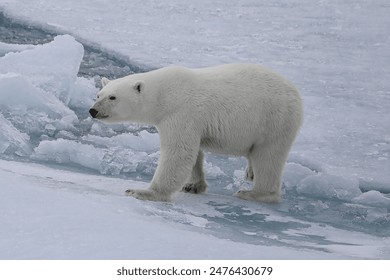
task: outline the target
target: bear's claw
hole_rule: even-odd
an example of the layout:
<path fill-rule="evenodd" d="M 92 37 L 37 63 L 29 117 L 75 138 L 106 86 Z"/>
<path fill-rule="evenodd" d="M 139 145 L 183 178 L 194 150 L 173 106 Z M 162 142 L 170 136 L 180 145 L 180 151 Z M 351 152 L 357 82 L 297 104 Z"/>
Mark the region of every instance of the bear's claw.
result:
<path fill-rule="evenodd" d="M 125 195 L 127 196 L 131 196 L 141 200 L 158 201 L 169 201 L 169 197 L 165 196 L 162 195 L 154 191 L 148 189 L 144 190 L 137 190 L 129 189 L 125 191 Z"/>
<path fill-rule="evenodd" d="M 203 181 L 199 181 L 201 182 L 193 183 L 189 183 L 185 185 L 182 189 L 183 192 L 192 193 L 196 194 L 205 192 L 207 188 L 207 184 Z"/>
<path fill-rule="evenodd" d="M 245 172 L 245 180 L 249 181 L 253 181 L 254 179 L 254 174 L 253 170 L 251 166 L 247 166 Z"/>
<path fill-rule="evenodd" d="M 276 203 L 280 201 L 280 197 L 279 193 L 275 192 L 271 193 L 262 193 L 256 192 L 252 190 L 240 190 L 234 194 L 235 196 L 245 200 L 249 200 L 254 201 L 269 203 Z"/>

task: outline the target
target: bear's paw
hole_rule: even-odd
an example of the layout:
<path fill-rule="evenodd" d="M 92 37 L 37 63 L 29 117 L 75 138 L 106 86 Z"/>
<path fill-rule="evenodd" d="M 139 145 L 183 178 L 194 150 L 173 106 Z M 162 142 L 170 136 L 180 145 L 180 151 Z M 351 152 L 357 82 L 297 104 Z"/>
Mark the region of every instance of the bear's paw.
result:
<path fill-rule="evenodd" d="M 185 185 L 182 189 L 182 191 L 188 193 L 192 193 L 197 194 L 205 192 L 207 188 L 207 184 L 203 181 L 200 181 L 200 182 L 193 183 L 189 183 Z"/>
<path fill-rule="evenodd" d="M 276 203 L 280 201 L 280 197 L 279 193 L 275 192 L 269 193 L 260 193 L 253 190 L 240 190 L 234 194 L 237 197 L 246 200 L 262 202 L 269 203 Z"/>
<path fill-rule="evenodd" d="M 137 190 L 131 189 L 129 189 L 125 191 L 126 196 L 131 196 L 141 200 L 158 201 L 169 201 L 169 197 L 161 194 L 149 189 L 143 190 L 135 189 Z"/>

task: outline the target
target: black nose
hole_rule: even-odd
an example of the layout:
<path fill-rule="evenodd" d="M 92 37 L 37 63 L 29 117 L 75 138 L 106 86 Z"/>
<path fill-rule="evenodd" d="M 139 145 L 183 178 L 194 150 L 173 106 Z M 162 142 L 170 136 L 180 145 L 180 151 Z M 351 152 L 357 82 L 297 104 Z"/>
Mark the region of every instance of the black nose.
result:
<path fill-rule="evenodd" d="M 96 109 L 92 108 L 89 110 L 90 115 L 94 118 L 96 118 L 96 116 L 98 113 L 98 111 Z"/>

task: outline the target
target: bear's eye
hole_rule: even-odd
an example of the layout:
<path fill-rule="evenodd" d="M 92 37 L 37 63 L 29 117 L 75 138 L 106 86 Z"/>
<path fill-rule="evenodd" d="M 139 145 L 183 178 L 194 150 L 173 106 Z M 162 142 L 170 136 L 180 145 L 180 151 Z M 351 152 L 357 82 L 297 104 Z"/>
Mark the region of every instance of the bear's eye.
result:
<path fill-rule="evenodd" d="M 117 98 L 114 96 L 110 96 L 109 99 L 111 100 L 115 100 Z"/>

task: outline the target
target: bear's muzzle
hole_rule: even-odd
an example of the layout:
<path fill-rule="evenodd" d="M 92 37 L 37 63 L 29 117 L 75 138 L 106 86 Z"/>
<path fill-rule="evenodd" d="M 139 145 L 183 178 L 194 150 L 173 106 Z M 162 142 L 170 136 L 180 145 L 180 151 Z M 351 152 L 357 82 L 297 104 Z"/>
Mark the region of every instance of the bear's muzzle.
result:
<path fill-rule="evenodd" d="M 89 112 L 92 117 L 92 118 L 96 118 L 96 117 L 98 113 L 98 111 L 96 109 L 92 108 L 89 110 Z"/>

